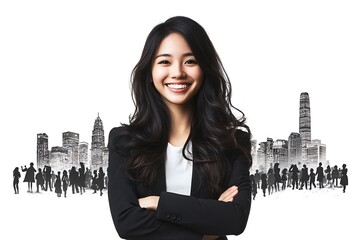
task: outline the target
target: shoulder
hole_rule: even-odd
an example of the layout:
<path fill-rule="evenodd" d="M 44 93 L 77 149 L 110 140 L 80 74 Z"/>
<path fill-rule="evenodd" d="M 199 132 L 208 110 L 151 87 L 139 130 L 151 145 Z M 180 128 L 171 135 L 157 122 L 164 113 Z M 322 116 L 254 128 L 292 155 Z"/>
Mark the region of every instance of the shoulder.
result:
<path fill-rule="evenodd" d="M 235 132 L 235 138 L 237 142 L 238 145 L 244 148 L 249 151 L 251 150 L 251 134 L 248 132 L 244 131 L 240 129 L 237 129 Z"/>
<path fill-rule="evenodd" d="M 129 140 L 130 136 L 129 132 L 124 125 L 119 127 L 116 127 L 112 128 L 109 134 L 109 147 L 114 147 L 119 144 L 124 143 Z"/>

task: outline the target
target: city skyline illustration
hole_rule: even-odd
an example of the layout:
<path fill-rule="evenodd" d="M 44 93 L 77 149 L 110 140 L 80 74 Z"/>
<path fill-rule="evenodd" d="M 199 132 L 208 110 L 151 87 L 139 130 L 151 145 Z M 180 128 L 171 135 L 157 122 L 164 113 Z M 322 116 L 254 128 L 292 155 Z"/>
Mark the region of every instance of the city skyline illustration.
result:
<path fill-rule="evenodd" d="M 299 108 L 298 117 L 299 125 L 298 132 L 289 132 L 289 135 L 278 139 L 274 139 L 270 136 L 265 139 L 252 138 L 252 149 L 253 163 L 252 170 L 257 169 L 264 171 L 272 167 L 275 163 L 279 163 L 281 167 L 288 167 L 292 164 L 300 165 L 305 164 L 309 167 L 315 168 L 320 161 L 325 165 L 331 164 L 326 157 L 326 145 L 319 139 L 311 139 L 311 109 L 309 92 L 301 92 L 299 100 Z M 46 165 L 51 165 L 60 170 L 68 169 L 72 166 L 78 166 L 82 161 L 87 167 L 94 168 L 99 168 L 100 166 L 106 169 L 108 161 L 108 151 L 106 145 L 106 138 L 110 129 L 105 129 L 99 112 L 93 124 L 91 139 L 83 139 L 79 136 L 83 135 L 77 131 L 68 131 L 62 132 L 62 145 L 49 146 L 49 142 L 52 137 L 45 132 L 37 134 L 36 157 L 36 163 L 38 167 L 42 168 Z"/>

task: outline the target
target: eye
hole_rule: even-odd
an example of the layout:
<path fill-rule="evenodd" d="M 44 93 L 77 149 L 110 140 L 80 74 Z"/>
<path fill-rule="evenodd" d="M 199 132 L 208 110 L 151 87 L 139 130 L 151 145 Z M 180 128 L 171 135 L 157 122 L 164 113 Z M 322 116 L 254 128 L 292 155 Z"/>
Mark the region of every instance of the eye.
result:
<path fill-rule="evenodd" d="M 193 65 L 197 64 L 197 61 L 194 59 L 190 59 L 186 61 L 185 60 L 185 64 L 188 64 Z"/>
<path fill-rule="evenodd" d="M 162 60 L 157 63 L 159 64 L 169 64 L 171 63 L 167 60 Z"/>

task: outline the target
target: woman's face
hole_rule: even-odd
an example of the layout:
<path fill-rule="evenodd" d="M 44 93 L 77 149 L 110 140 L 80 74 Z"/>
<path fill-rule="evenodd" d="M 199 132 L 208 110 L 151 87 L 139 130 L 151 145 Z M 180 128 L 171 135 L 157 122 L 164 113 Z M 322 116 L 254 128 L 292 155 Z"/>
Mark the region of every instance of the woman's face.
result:
<path fill-rule="evenodd" d="M 163 39 L 156 53 L 152 68 L 152 78 L 155 87 L 162 97 L 167 106 L 171 108 L 175 106 L 182 106 L 187 104 L 197 92 L 201 86 L 203 79 L 203 73 L 185 39 L 179 33 L 172 33 Z"/>

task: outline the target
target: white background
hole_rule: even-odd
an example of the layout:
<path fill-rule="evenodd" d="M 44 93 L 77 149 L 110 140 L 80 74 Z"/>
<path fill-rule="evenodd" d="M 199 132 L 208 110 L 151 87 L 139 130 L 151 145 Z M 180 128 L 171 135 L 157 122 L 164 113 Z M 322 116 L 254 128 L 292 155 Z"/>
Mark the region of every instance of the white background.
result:
<path fill-rule="evenodd" d="M 72 131 L 80 133 L 80 141 L 91 143 L 91 133 L 94 121 L 99 113 L 104 125 L 106 137 L 111 128 L 127 121 L 133 109 L 129 88 L 130 74 L 140 56 L 147 34 L 157 24 L 175 15 L 183 15 L 193 18 L 206 29 L 221 58 L 233 85 L 233 104 L 245 112 L 254 137 L 259 143 L 269 137 L 286 140 L 291 132 L 298 132 L 298 113 L 300 93 L 306 91 L 310 94 L 312 139 L 319 139 L 327 145 L 327 157 L 331 165 L 347 163 L 349 170 L 349 197 L 340 197 L 347 208 L 335 217 L 349 219 L 350 211 L 359 211 L 350 189 L 356 187 L 355 173 L 358 169 L 359 104 L 360 50 L 360 8 L 357 1 L 174 1 L 74 1 L 0 1 L 0 51 L 1 157 L 3 190 L 1 194 L 3 200 L 1 205 L 6 211 L 0 218 L 11 222 L 7 234 L 13 234 L 12 239 L 20 239 L 27 231 L 15 231 L 24 228 L 40 239 L 45 239 L 44 228 L 38 221 L 46 221 L 50 218 L 46 231 L 59 237 L 69 231 L 75 235 L 80 234 L 65 227 L 63 219 L 72 219 L 79 229 L 90 229 L 85 236 L 90 239 L 107 234 L 107 239 L 116 239 L 117 235 L 109 218 L 107 202 L 89 196 L 87 201 L 73 197 L 74 204 L 58 200 L 54 194 L 43 196 L 26 196 L 26 183 L 20 179 L 21 194 L 14 195 L 12 189 L 12 171 L 14 167 L 36 162 L 36 134 L 44 132 L 49 135 L 49 147 L 62 145 L 62 131 Z M 251 215 L 248 228 L 243 237 L 256 239 L 252 220 L 263 216 Z M 300 214 L 292 225 L 302 226 L 306 217 Z M 346 223 L 338 226 L 339 230 L 349 233 L 352 225 Z M 43 210 L 35 206 L 47 206 L 49 217 L 39 216 Z M 278 196 L 278 200 L 285 209 L 292 204 Z M 324 202 L 336 193 L 322 194 Z M 325 221 L 333 215 L 324 212 L 321 220 Z M 330 239 L 335 236 L 331 233 L 320 233 Z M 318 232 L 307 232 L 304 226 L 304 237 Z M 48 204 L 55 200 L 58 208 Z M 342 206 L 327 206 L 339 210 Z M 274 221 L 268 220 L 269 230 Z M 88 217 L 79 214 L 88 212 Z M 96 222 L 97 230 L 92 227 Z M 275 218 L 284 219 L 284 215 Z M 275 224 L 280 229 L 282 224 Z"/>

